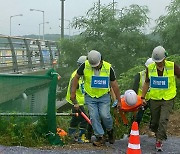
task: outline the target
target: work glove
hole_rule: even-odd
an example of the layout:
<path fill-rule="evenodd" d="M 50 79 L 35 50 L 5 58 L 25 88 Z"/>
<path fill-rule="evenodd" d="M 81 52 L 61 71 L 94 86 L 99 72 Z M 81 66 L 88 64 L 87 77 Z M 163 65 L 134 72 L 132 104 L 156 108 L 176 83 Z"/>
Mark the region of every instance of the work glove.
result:
<path fill-rule="evenodd" d="M 77 101 L 78 100 L 74 100 L 73 102 L 73 106 L 75 110 L 79 110 L 79 105 Z"/>
<path fill-rule="evenodd" d="M 114 108 L 116 108 L 118 103 L 118 100 L 115 100 L 112 105 L 111 107 Z"/>
<path fill-rule="evenodd" d="M 147 104 L 147 103 L 144 97 L 141 97 L 142 101 L 142 106 L 146 106 Z"/>
<path fill-rule="evenodd" d="M 121 99 L 119 99 L 117 103 L 117 109 L 119 109 L 120 111 L 121 107 Z"/>
<path fill-rule="evenodd" d="M 79 110 L 79 104 L 75 103 L 77 104 L 73 104 L 75 105 L 73 106 L 75 110 Z"/>

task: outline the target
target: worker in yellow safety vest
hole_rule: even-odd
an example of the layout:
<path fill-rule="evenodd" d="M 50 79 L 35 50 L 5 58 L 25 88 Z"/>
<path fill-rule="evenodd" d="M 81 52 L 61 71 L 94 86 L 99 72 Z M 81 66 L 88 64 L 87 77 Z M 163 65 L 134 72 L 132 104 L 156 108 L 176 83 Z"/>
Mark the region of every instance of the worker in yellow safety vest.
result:
<path fill-rule="evenodd" d="M 79 111 L 79 107 L 81 110 L 81 111 L 85 112 L 84 105 L 84 82 L 82 76 L 79 80 L 78 85 L 76 91 L 76 100 L 77 104 L 73 104 L 73 103 L 70 99 L 70 97 L 72 89 L 72 82 L 77 71 L 77 68 L 72 74 L 70 79 L 67 91 L 66 99 L 72 106 L 72 113 L 79 113 L 78 116 L 72 116 L 70 123 L 70 126 L 68 132 L 69 136 L 76 142 L 80 142 L 78 143 L 84 142 L 81 139 L 83 134 L 87 133 L 86 132 L 87 124 L 86 120 L 82 117 Z M 80 56 L 77 61 L 77 63 L 78 67 L 86 61 L 87 57 L 85 56 Z M 79 125 L 79 132 L 77 136 L 77 129 Z"/>
<path fill-rule="evenodd" d="M 169 120 L 169 116 L 172 110 L 174 102 L 174 98 L 176 95 L 176 85 L 175 76 L 180 79 L 180 67 L 173 62 L 171 61 L 166 61 L 167 53 L 165 50 L 162 46 L 159 46 L 155 47 L 152 53 L 152 59 L 155 63 L 149 64 L 146 70 L 146 76 L 145 81 L 143 86 L 142 95 L 143 103 L 146 104 L 145 96 L 148 91 L 148 90 L 150 86 L 150 105 L 151 119 L 150 128 L 155 134 L 156 138 L 156 142 L 155 146 L 157 151 L 162 151 L 162 141 L 167 139 L 167 133 L 166 135 L 168 120 Z"/>
<path fill-rule="evenodd" d="M 100 146 L 104 145 L 106 140 L 104 138 L 104 130 L 101 123 L 101 121 L 104 125 L 108 135 L 108 140 L 110 144 L 114 144 L 115 140 L 113 133 L 113 120 L 110 111 L 110 90 L 111 86 L 114 91 L 117 100 L 120 102 L 120 93 L 114 70 L 111 66 L 111 64 L 103 60 L 101 55 L 100 52 L 99 52 L 95 50 L 91 50 L 88 54 L 87 59 L 84 64 L 81 65 L 77 71 L 73 81 L 71 96 L 71 99 L 74 103 L 76 99 L 76 95 L 75 91 L 77 87 L 79 79 L 83 76 L 84 77 L 85 99 L 85 103 L 87 104 L 94 133 L 96 136 L 97 140 L 93 142 L 94 147 L 95 146 Z"/>
<path fill-rule="evenodd" d="M 134 80 L 133 88 L 132 88 L 137 94 L 137 95 L 141 96 L 142 94 L 142 88 L 145 81 L 146 73 L 146 69 L 144 69 L 144 70 L 140 72 L 135 75 Z M 149 107 L 149 101 L 150 99 L 149 94 L 150 88 L 149 88 L 145 98 L 147 103 L 144 107 L 139 109 L 139 110 L 135 116 L 135 120 L 138 124 L 139 126 L 140 124 L 140 123 L 143 117 L 143 115 L 146 109 L 147 110 Z M 147 68 L 149 64 L 153 63 L 154 61 L 153 62 L 152 58 L 148 58 L 146 62 L 145 63 L 145 67 Z"/>

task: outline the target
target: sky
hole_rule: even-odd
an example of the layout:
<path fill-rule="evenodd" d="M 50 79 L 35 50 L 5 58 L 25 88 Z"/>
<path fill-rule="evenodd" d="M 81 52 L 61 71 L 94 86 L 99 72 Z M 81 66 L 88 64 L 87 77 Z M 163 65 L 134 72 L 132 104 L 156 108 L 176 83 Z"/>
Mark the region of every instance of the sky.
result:
<path fill-rule="evenodd" d="M 50 23 L 45 23 L 45 34 L 60 34 L 60 27 L 61 9 L 61 0 L 0 0 L 0 34 L 6 35 L 10 35 L 10 28 L 11 30 L 11 36 L 19 36 L 32 34 L 39 35 L 39 29 L 42 36 L 43 30 L 43 13 L 39 11 L 30 11 L 30 9 L 34 9 L 44 11 L 45 21 Z M 99 1 L 97 0 L 65 0 L 64 5 L 65 13 L 64 11 L 65 17 L 65 29 L 64 33 L 68 35 L 73 35 L 79 32 L 78 30 L 68 29 L 70 23 L 74 17 L 85 16 L 85 13 L 91 8 L 92 8 L 94 3 Z M 155 24 L 155 20 L 160 16 L 166 13 L 165 7 L 170 4 L 171 0 L 114 0 L 118 4 L 116 4 L 118 9 L 125 7 L 127 7 L 132 4 L 137 4 L 141 6 L 147 5 L 150 11 L 150 14 L 147 15 L 151 18 L 151 28 Z M 113 1 L 113 0 L 101 0 L 101 4 L 107 5 Z M 23 16 L 15 16 L 15 15 L 23 14 Z M 11 29 L 10 26 L 10 19 L 11 21 Z M 14 16 L 11 19 L 10 16 Z"/>

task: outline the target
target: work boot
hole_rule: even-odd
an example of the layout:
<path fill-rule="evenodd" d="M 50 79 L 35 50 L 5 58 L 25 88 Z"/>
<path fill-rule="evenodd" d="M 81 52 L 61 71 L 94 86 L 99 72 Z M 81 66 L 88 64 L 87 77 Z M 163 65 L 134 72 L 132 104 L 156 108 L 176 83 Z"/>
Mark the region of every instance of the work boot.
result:
<path fill-rule="evenodd" d="M 99 146 L 104 146 L 105 145 L 105 141 L 103 137 L 95 137 L 98 139 L 92 143 L 94 144 L 92 145 L 96 146 L 101 147 Z"/>
<path fill-rule="evenodd" d="M 108 140 L 110 144 L 114 144 L 115 140 L 113 132 L 113 129 L 109 130 L 111 131 L 107 131 L 108 136 Z"/>
<path fill-rule="evenodd" d="M 93 130 L 91 125 L 88 125 L 88 127 L 86 133 L 86 137 L 90 142 L 91 140 L 92 135 L 93 137 Z"/>
<path fill-rule="evenodd" d="M 74 141 L 72 142 L 77 142 L 78 140 L 78 138 L 76 132 L 76 128 L 74 128 L 70 127 L 68 130 L 68 135 L 71 139 L 72 140 Z"/>
<path fill-rule="evenodd" d="M 74 128 L 70 127 L 68 130 L 68 135 L 71 136 L 76 134 L 76 128 Z"/>
<path fill-rule="evenodd" d="M 83 137 L 81 136 L 86 133 L 86 130 L 84 128 L 80 128 L 79 131 L 79 137 Z"/>
<path fill-rule="evenodd" d="M 159 152 L 163 151 L 162 146 L 163 146 L 162 141 L 157 141 L 155 145 L 155 147 L 157 151 L 158 152 Z"/>
<path fill-rule="evenodd" d="M 86 130 L 84 128 L 80 128 L 79 130 L 78 143 L 84 143 L 85 142 L 85 134 Z M 83 136 L 84 138 L 82 138 Z"/>
<path fill-rule="evenodd" d="M 94 135 L 92 135 L 90 140 L 92 143 L 97 140 L 96 136 Z"/>

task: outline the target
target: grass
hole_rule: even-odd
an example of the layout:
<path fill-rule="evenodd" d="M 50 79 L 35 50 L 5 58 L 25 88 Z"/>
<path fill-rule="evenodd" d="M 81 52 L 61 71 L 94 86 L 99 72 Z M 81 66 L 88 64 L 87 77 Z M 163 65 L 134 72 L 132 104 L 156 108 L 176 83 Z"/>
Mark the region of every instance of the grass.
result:
<path fill-rule="evenodd" d="M 0 145 L 13 146 L 11 145 L 18 146 L 35 147 L 39 147 L 50 146 L 48 139 L 46 133 L 47 135 L 48 130 L 47 129 L 47 121 L 46 117 L 40 117 L 35 123 L 35 119 L 30 117 L 0 117 Z M 114 124 L 114 130 L 116 137 L 116 139 L 120 139 L 123 138 L 124 134 L 129 134 L 130 128 L 131 130 L 131 125 L 124 125 L 121 118 L 119 114 L 115 115 L 115 114 L 111 108 L 111 112 L 113 116 Z M 68 132 L 69 125 L 71 118 L 70 116 L 66 116 L 62 117 L 57 117 L 57 127 L 58 127 Z M 147 125 L 148 122 L 149 124 L 150 118 L 150 113 L 149 109 L 147 109 L 144 114 L 143 119 L 141 123 L 141 128 L 143 125 Z M 63 137 L 62 138 L 64 144 L 66 144 L 70 143 L 70 138 L 67 136 Z M 176 99 L 174 107 L 174 110 L 180 110 L 178 100 L 180 99 Z M 131 113 L 129 113 L 126 115 L 130 123 L 132 117 Z M 63 112 L 72 112 L 69 110 L 67 110 Z"/>
<path fill-rule="evenodd" d="M 39 119 L 37 123 L 33 123 L 33 119 L 28 117 L 0 117 L 0 144 L 8 146 L 13 146 L 11 145 L 18 146 L 22 146 L 33 147 L 40 146 L 45 144 L 49 144 L 48 141 L 46 137 L 46 128 L 48 127 L 45 127 L 45 119 Z"/>

